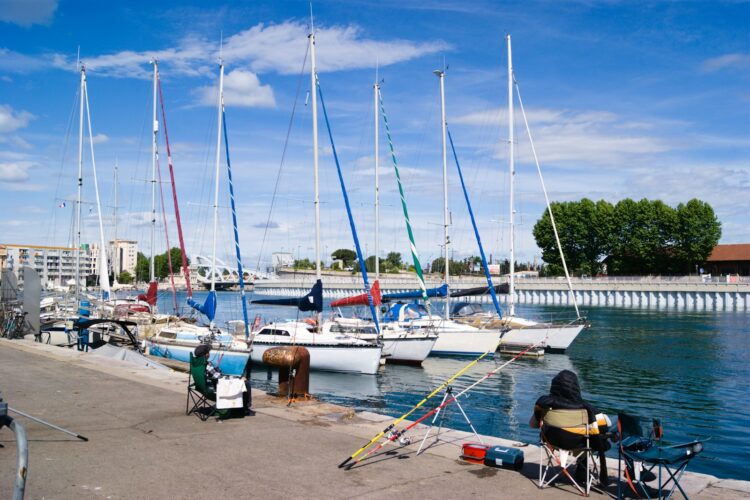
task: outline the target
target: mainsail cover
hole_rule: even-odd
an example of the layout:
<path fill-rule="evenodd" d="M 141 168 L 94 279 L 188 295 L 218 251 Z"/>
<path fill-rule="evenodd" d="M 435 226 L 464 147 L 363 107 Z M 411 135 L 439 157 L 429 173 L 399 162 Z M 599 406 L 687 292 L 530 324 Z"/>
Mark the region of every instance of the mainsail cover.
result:
<path fill-rule="evenodd" d="M 187 299 L 187 303 L 192 307 L 200 312 L 206 316 L 210 322 L 213 322 L 216 313 L 217 305 L 217 296 L 215 291 L 211 290 L 206 298 L 205 302 L 201 304 L 197 302 L 191 297 Z"/>
<path fill-rule="evenodd" d="M 487 285 L 482 287 L 477 287 L 466 289 L 458 290 L 453 290 L 451 293 L 451 297 L 457 297 L 476 296 L 490 294 L 490 289 Z M 502 284 L 493 286 L 494 293 L 505 294 L 509 294 L 509 286 L 506 282 Z"/>
<path fill-rule="evenodd" d="M 323 286 L 321 280 L 317 280 L 309 293 L 303 297 L 297 298 L 263 299 L 253 299 L 250 304 L 259 305 L 290 306 L 297 307 L 301 311 L 311 311 L 322 312 L 323 308 L 323 295 L 322 297 Z"/>
<path fill-rule="evenodd" d="M 392 300 L 405 299 L 419 299 L 424 297 L 424 295 L 431 298 L 438 297 L 443 297 L 447 296 L 448 290 L 448 284 L 444 284 L 439 287 L 422 290 L 416 290 L 404 292 L 391 293 L 382 295 L 382 300 L 385 302 Z M 456 295 L 452 294 L 450 295 L 454 296 Z"/>
<path fill-rule="evenodd" d="M 330 305 L 331 307 L 354 306 L 365 305 L 369 305 L 367 293 L 361 294 L 332 301 Z M 375 306 L 379 306 L 381 303 L 381 294 L 378 279 L 373 284 L 371 291 L 372 301 Z"/>

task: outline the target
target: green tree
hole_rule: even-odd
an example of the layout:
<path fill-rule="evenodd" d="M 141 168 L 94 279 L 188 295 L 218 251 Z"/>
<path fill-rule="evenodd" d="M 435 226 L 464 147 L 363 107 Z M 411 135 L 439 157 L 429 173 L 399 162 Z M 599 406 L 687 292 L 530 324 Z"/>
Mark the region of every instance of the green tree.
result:
<path fill-rule="evenodd" d="M 469 264 L 465 261 L 456 261 L 452 259 L 450 261 L 450 266 L 449 270 L 451 275 L 455 276 L 468 273 L 469 269 Z M 443 257 L 438 257 L 432 261 L 430 268 L 431 273 L 436 273 L 445 274 L 445 261 Z"/>
<path fill-rule="evenodd" d="M 315 269 L 315 264 L 307 258 L 302 259 L 294 260 L 293 267 L 296 270 L 302 270 Z"/>
<path fill-rule="evenodd" d="M 137 252 L 136 265 L 135 271 L 136 273 L 136 281 L 140 282 L 144 282 L 149 281 L 150 275 L 150 259 L 145 256 L 142 252 Z"/>
<path fill-rule="evenodd" d="M 709 204 L 696 199 L 691 199 L 685 204 L 680 203 L 676 210 L 676 236 L 674 241 L 678 272 L 689 273 L 694 272 L 695 266 L 703 264 L 720 239 L 722 234 L 721 225 L 712 208 Z"/>
<path fill-rule="evenodd" d="M 398 272 L 403 266 L 402 257 L 399 252 L 389 252 L 386 257 L 385 260 L 387 272 Z"/>
<path fill-rule="evenodd" d="M 337 249 L 330 255 L 333 259 L 342 261 L 345 267 L 351 266 L 357 259 L 357 253 L 349 249 Z"/>
<path fill-rule="evenodd" d="M 133 281 L 133 276 L 127 271 L 122 271 L 119 275 L 117 281 L 122 284 L 131 284 Z"/>

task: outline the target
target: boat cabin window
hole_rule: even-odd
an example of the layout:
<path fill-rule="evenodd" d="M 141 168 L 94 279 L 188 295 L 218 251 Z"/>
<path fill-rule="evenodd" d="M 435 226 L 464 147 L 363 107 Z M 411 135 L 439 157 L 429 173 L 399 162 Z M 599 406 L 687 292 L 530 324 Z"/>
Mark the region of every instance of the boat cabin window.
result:
<path fill-rule="evenodd" d="M 258 335 L 269 335 L 286 336 L 290 336 L 289 332 L 285 330 L 283 330 L 270 328 L 268 329 L 262 329 L 259 333 L 258 331 Z"/>
<path fill-rule="evenodd" d="M 160 338 L 170 339 L 174 339 L 176 338 L 176 334 L 173 332 L 162 331 L 159 335 Z"/>
<path fill-rule="evenodd" d="M 377 334 L 377 330 L 373 327 L 365 326 L 352 326 L 342 325 L 338 323 L 335 323 L 331 325 L 330 332 L 332 333 L 355 334 Z"/>

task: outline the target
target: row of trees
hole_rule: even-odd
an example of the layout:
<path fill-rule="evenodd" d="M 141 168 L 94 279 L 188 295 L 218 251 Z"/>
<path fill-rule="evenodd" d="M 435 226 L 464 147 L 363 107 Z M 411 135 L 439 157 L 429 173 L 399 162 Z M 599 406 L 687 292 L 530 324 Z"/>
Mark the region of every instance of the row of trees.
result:
<path fill-rule="evenodd" d="M 604 200 L 595 201 L 585 198 L 574 202 L 553 202 L 551 206 L 561 243 L 569 269 L 572 273 L 595 275 L 606 271 L 608 275 L 689 274 L 703 264 L 721 237 L 721 224 L 709 204 L 697 199 L 671 207 L 659 200 L 639 200 L 625 199 L 613 204 Z M 561 275 L 563 270 L 548 211 L 545 211 L 532 230 L 545 262 L 547 275 Z"/>
<path fill-rule="evenodd" d="M 150 258 L 145 256 L 142 252 L 138 252 L 136 262 L 136 281 L 142 282 L 150 280 Z M 167 252 L 154 256 L 154 274 L 157 279 L 163 279 L 169 276 L 169 261 Z M 175 274 L 179 274 L 182 263 L 182 254 L 180 248 L 174 247 L 168 251 L 171 257 L 172 267 Z M 125 283 L 122 279 L 118 279 L 121 283 Z M 190 261 L 188 257 L 188 265 Z"/>

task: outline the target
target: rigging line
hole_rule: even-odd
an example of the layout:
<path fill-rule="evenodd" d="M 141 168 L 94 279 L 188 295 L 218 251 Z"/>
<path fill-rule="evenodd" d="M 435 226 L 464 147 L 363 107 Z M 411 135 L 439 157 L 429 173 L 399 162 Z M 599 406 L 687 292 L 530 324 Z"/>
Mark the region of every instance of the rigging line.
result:
<path fill-rule="evenodd" d="M 422 269 L 411 226 L 405 195 L 401 179 L 394 148 L 390 131 L 390 128 L 383 102 L 382 94 L 378 88 L 378 95 L 381 113 L 382 114 L 393 165 L 400 195 L 403 212 L 404 217 L 410 244 L 410 250 L 422 295 L 422 298 L 426 305 L 429 313 L 430 307 L 430 301 L 427 292 Z"/>
<path fill-rule="evenodd" d="M 171 254 L 171 249 L 169 237 L 169 233 L 167 221 L 167 217 L 165 207 L 163 185 L 161 181 L 161 174 L 159 158 L 157 150 L 156 162 L 158 181 L 159 179 L 159 191 L 164 227 L 164 229 L 167 251 L 166 250 L 167 257 L 170 281 L 173 301 L 173 305 L 175 314 L 178 314 L 178 306 Z"/>
<path fill-rule="evenodd" d="M 291 133 L 304 75 L 304 71 L 309 51 L 309 44 L 306 44 L 306 49 L 305 54 L 300 72 L 292 111 L 287 129 L 285 140 L 279 167 L 276 179 L 272 198 L 264 230 L 256 266 L 256 273 L 260 268 L 263 252 L 277 195 L 286 155 Z M 254 291 L 251 291 L 251 301 L 253 297 Z"/>
<path fill-rule="evenodd" d="M 377 312 L 376 312 L 367 274 L 366 263 L 362 255 L 360 243 L 358 238 L 346 188 L 333 138 L 332 131 L 328 117 L 321 86 L 315 74 L 315 81 L 319 96 L 330 141 L 339 180 L 353 238 L 360 265 L 362 276 L 370 310 L 376 329 L 378 336 L 380 335 L 380 327 Z"/>
<path fill-rule="evenodd" d="M 55 200 L 59 199 L 59 194 L 62 181 L 63 173 L 67 151 L 70 139 L 70 134 L 72 126 L 79 94 L 79 89 L 77 89 L 74 98 L 70 113 L 64 141 L 62 153 L 60 161 L 60 167 L 55 192 Z M 56 233 L 56 220 L 57 210 L 54 210 L 51 222 L 47 229 L 47 241 L 49 245 L 55 239 Z"/>
<path fill-rule="evenodd" d="M 458 172 L 460 181 L 467 206 L 468 211 L 474 231 L 488 285 L 489 290 L 494 306 L 499 318 L 502 319 L 503 315 L 495 291 L 487 263 L 484 250 L 479 233 L 468 194 L 452 137 L 452 136 L 446 125 L 448 137 Z"/>
<path fill-rule="evenodd" d="M 515 79 L 515 75 L 513 75 L 513 82 L 514 82 L 519 102 L 519 106 L 521 110 L 534 159 L 545 199 L 548 212 L 550 216 L 550 221 L 554 232 L 555 238 L 560 255 L 568 286 L 569 292 L 573 298 L 573 302 L 577 317 L 581 318 L 576 297 L 561 244 L 549 198 L 543 178 L 540 165 L 536 151 L 521 97 L 520 90 L 518 83 Z"/>
<path fill-rule="evenodd" d="M 242 263 L 240 248 L 237 220 L 234 191 L 229 148 L 225 109 L 222 102 L 222 117 L 226 159 L 230 198 L 235 248 L 237 262 L 238 276 L 244 323 L 245 339 L 247 341 L 249 337 L 248 314 Z"/>
<path fill-rule="evenodd" d="M 438 394 L 444 388 L 448 386 L 451 382 L 465 373 L 490 353 L 495 351 L 495 349 L 491 349 L 481 355 L 472 361 L 446 380 L 407 412 L 400 417 L 396 419 L 367 443 L 340 464 L 338 467 L 343 468 L 349 462 L 355 459 L 368 448 L 376 442 L 388 432 L 408 417 L 422 406 L 431 398 Z"/>
<path fill-rule="evenodd" d="M 168 163 L 176 222 L 181 253 L 182 267 L 188 293 L 188 297 L 192 297 L 192 289 L 189 272 L 189 267 L 186 254 L 178 201 L 172 158 L 170 144 L 168 134 L 164 100 L 160 77 L 157 71 L 157 81 L 164 133 Z M 175 306 L 175 312 L 177 312 L 177 306 Z"/>

